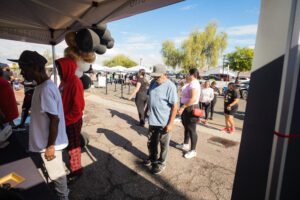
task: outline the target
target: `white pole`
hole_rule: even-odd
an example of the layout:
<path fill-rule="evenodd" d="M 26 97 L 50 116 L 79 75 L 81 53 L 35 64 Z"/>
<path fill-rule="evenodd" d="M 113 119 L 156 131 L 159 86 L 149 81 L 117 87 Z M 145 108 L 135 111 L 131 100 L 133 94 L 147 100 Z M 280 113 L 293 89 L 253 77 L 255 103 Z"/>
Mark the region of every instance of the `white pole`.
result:
<path fill-rule="evenodd" d="M 54 82 L 56 86 L 57 84 L 57 74 L 55 62 L 55 45 L 52 45 L 52 51 L 53 65 L 53 70 Z"/>

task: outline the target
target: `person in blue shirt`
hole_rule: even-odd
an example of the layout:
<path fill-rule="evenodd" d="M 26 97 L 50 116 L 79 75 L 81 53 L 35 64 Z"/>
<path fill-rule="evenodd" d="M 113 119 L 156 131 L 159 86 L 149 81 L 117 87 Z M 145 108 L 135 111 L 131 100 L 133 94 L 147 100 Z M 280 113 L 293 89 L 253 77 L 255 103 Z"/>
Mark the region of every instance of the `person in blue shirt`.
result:
<path fill-rule="evenodd" d="M 148 144 L 149 155 L 148 159 L 144 161 L 144 165 L 148 166 L 152 166 L 151 171 L 155 174 L 159 174 L 165 169 L 166 165 L 166 161 L 173 124 L 175 118 L 177 113 L 178 105 L 178 99 L 176 87 L 173 82 L 168 79 L 166 75 L 166 68 L 162 65 L 154 66 L 152 75 L 153 79 L 150 84 L 148 92 L 149 97 L 147 106 L 145 112 L 146 116 L 148 115 L 149 128 L 148 139 Z M 158 158 L 158 148 L 159 142 L 161 147 L 161 151 Z"/>

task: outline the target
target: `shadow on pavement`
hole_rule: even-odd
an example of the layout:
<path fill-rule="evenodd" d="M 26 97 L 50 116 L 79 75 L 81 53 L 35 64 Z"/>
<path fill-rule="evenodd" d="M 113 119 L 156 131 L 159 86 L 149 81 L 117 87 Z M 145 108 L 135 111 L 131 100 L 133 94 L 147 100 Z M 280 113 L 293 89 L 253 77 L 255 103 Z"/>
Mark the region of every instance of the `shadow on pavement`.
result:
<path fill-rule="evenodd" d="M 234 116 L 234 118 L 241 120 L 244 120 L 245 114 L 245 112 L 239 111 L 237 111 Z M 224 112 L 215 111 L 214 113 L 217 114 L 223 115 L 224 117 Z"/>
<path fill-rule="evenodd" d="M 162 177 L 158 175 L 152 176 L 158 185 L 151 182 L 142 176 L 138 174 L 138 170 L 134 171 L 119 161 L 113 155 L 91 146 L 87 146 L 91 154 L 98 160 L 85 167 L 83 176 L 75 183 L 71 187 L 70 199 L 75 200 L 87 200 L 110 199 L 183 199 L 187 199 L 184 195 L 171 185 Z M 142 166 L 134 169 L 138 169 L 144 170 Z M 106 132 L 106 134 L 111 134 L 111 132 Z M 117 144 L 122 145 L 118 141 Z"/>
<path fill-rule="evenodd" d="M 97 133 L 104 134 L 109 141 L 110 141 L 116 146 L 122 147 L 122 148 L 131 153 L 138 158 L 143 160 L 147 158 L 148 156 L 132 145 L 132 142 L 122 136 L 121 136 L 117 133 L 111 130 L 102 128 L 98 128 L 97 131 Z"/>
<path fill-rule="evenodd" d="M 138 121 L 129 115 L 125 114 L 113 109 L 108 109 L 110 112 L 112 117 L 116 116 L 122 119 L 128 123 L 130 126 L 131 124 L 130 128 L 132 129 L 140 135 L 143 135 L 147 137 L 148 129 L 144 127 L 139 126 L 139 121 Z"/>

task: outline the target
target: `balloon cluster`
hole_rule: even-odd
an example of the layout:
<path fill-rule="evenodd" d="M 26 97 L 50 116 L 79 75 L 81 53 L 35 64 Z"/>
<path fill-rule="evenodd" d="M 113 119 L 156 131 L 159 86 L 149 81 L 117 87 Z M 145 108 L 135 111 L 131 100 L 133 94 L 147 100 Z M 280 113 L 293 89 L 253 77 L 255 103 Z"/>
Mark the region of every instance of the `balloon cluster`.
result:
<path fill-rule="evenodd" d="M 76 32 L 70 32 L 65 35 L 65 40 L 68 46 L 64 51 L 64 56 L 72 59 L 77 62 L 77 67 L 76 74 L 82 81 L 85 89 L 89 88 L 91 84 L 91 79 L 87 75 L 83 74 L 91 69 L 91 64 L 95 62 L 96 54 L 101 55 L 105 53 L 107 49 L 113 48 L 114 44 L 114 40 L 112 37 L 110 32 L 105 24 L 95 26 L 89 29 L 81 29 Z"/>

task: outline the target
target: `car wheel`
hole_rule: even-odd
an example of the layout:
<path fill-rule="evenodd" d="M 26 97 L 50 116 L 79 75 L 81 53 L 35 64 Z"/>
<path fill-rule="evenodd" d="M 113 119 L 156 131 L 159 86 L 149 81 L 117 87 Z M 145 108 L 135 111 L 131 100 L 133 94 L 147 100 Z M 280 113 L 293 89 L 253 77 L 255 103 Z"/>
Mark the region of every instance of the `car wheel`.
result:
<path fill-rule="evenodd" d="M 247 100 L 248 96 L 248 91 L 244 90 L 242 92 L 242 98 L 246 100 Z"/>

